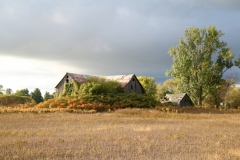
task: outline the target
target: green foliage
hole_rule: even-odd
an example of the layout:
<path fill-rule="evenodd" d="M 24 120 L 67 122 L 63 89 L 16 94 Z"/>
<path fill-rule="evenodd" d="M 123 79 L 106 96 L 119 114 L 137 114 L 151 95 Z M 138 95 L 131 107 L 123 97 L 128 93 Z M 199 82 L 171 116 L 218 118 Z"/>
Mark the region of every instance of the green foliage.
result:
<path fill-rule="evenodd" d="M 62 93 L 61 92 L 60 97 L 76 96 L 89 95 L 99 95 L 106 94 L 123 93 L 123 90 L 120 84 L 116 81 L 108 81 L 102 78 L 95 77 L 91 77 L 87 79 L 86 79 L 84 83 L 82 85 L 75 81 L 72 83 L 67 83 L 64 85 L 64 89 Z"/>
<path fill-rule="evenodd" d="M 163 98 L 166 94 L 175 94 L 180 93 L 178 89 L 177 88 L 179 81 L 179 79 L 173 78 L 171 79 L 169 79 L 164 82 L 163 85 L 159 84 L 157 84 L 157 90 L 156 94 L 157 100 L 159 100 Z"/>
<path fill-rule="evenodd" d="M 0 85 L 0 95 L 3 94 L 3 90 L 4 92 L 3 88 L 3 87 L 4 86 Z"/>
<path fill-rule="evenodd" d="M 239 99 L 240 95 L 240 88 L 233 86 L 235 87 L 230 87 L 229 91 L 226 93 L 225 101 L 226 107 L 232 108 L 236 108 L 240 107 L 240 97 Z"/>
<path fill-rule="evenodd" d="M 35 101 L 37 103 L 43 102 L 43 97 L 42 97 L 40 89 L 36 88 L 32 93 L 31 91 L 31 96 Z"/>
<path fill-rule="evenodd" d="M 81 95 L 93 95 L 112 94 L 123 93 L 123 90 L 121 86 L 118 82 L 114 81 L 104 81 L 100 80 L 99 82 L 87 82 L 81 85 L 80 90 L 79 90 Z"/>
<path fill-rule="evenodd" d="M 64 97 L 71 96 L 73 91 L 73 84 L 69 83 L 65 83 L 64 85 L 64 89 L 63 90 L 60 94 L 60 97 Z"/>
<path fill-rule="evenodd" d="M 132 94 L 124 93 L 119 93 L 121 94 L 117 94 L 97 95 L 83 95 L 79 97 L 64 97 L 52 99 L 50 99 L 44 102 L 38 104 L 36 107 L 41 108 L 59 108 L 80 109 L 84 109 L 88 110 L 92 109 L 104 111 L 105 110 L 111 109 L 132 108 L 148 108 L 155 107 L 157 103 L 156 100 L 151 97 L 147 95 L 131 93 Z"/>
<path fill-rule="evenodd" d="M 224 72 L 231 68 L 234 65 L 233 62 L 234 55 L 227 46 L 227 43 L 219 40 L 219 38 L 223 35 L 223 31 L 217 31 L 214 26 L 209 26 L 211 27 L 199 29 L 194 27 L 185 30 L 185 39 L 180 38 L 178 46 L 173 47 L 169 50 L 169 54 L 173 57 L 173 61 L 174 63 L 171 70 L 169 70 L 166 74 L 175 78 L 180 79 L 178 90 L 188 94 L 194 102 L 195 104 L 202 105 L 202 102 L 207 95 L 211 92 L 215 92 L 216 88 L 220 83 Z M 237 65 L 237 62 L 234 63 Z"/>
<path fill-rule="evenodd" d="M 20 96 L 31 96 L 29 95 L 29 91 L 26 87 L 25 89 L 17 90 L 15 93 L 15 95 Z"/>
<path fill-rule="evenodd" d="M 219 107 L 220 105 L 220 103 L 227 103 L 225 102 L 226 100 L 227 92 L 229 91 L 234 83 L 233 79 L 225 79 L 227 80 L 222 79 L 220 83 L 216 88 L 214 91 L 210 92 L 204 100 L 203 102 L 204 106 L 213 107 Z"/>
<path fill-rule="evenodd" d="M 10 95 L 0 95 L 0 106 L 14 106 L 20 104 L 27 104 L 31 105 L 35 104 L 34 100 L 32 98 L 24 96 Z"/>
<path fill-rule="evenodd" d="M 156 80 L 152 77 L 139 76 L 137 77 L 139 81 L 142 85 L 144 89 L 146 94 L 152 97 L 156 98 L 157 88 L 155 81 Z"/>
<path fill-rule="evenodd" d="M 46 91 L 44 95 L 43 101 L 44 100 L 45 101 L 49 99 L 53 99 L 54 97 L 54 96 L 50 94 L 50 93 Z"/>

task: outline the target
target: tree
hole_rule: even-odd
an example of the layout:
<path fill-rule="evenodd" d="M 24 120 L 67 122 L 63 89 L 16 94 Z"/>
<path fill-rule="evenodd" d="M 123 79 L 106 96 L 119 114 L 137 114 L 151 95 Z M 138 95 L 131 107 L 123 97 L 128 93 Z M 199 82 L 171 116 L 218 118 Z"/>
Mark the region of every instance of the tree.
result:
<path fill-rule="evenodd" d="M 231 79 L 222 79 L 220 83 L 216 88 L 217 88 L 214 92 L 210 92 L 206 97 L 203 102 L 204 105 L 207 106 L 212 106 L 219 107 L 221 102 L 222 103 L 226 104 L 224 103 L 226 103 L 226 98 L 227 94 L 231 88 L 234 83 L 235 82 Z"/>
<path fill-rule="evenodd" d="M 3 91 L 3 87 L 4 86 L 0 85 L 0 94 L 3 94 L 4 89 Z"/>
<path fill-rule="evenodd" d="M 152 77 L 139 76 L 137 77 L 139 81 L 142 85 L 144 89 L 146 94 L 152 97 L 156 98 L 157 88 L 157 86 L 155 82 L 155 79 Z"/>
<path fill-rule="evenodd" d="M 16 89 L 15 95 L 22 96 L 31 96 L 29 95 L 29 91 L 26 87 L 25 89 L 17 90 Z"/>
<path fill-rule="evenodd" d="M 11 90 L 13 89 L 7 88 L 5 92 L 5 93 L 9 95 L 12 94 L 13 91 Z"/>
<path fill-rule="evenodd" d="M 185 30 L 185 39 L 180 38 L 179 45 L 171 48 L 168 53 L 173 57 L 173 62 L 172 69 L 166 72 L 166 75 L 176 78 L 180 79 L 178 86 L 179 91 L 188 93 L 190 97 L 191 97 L 195 104 L 202 105 L 202 102 L 207 95 L 211 92 L 215 92 L 217 88 L 221 81 L 223 74 L 228 70 L 234 65 L 233 61 L 234 55 L 227 46 L 227 43 L 218 39 L 225 34 L 220 30 L 218 32 L 214 26 L 209 26 L 211 27 L 201 29 L 193 27 Z M 235 65 L 239 67 L 240 65 L 240 58 L 235 61 Z"/>
<path fill-rule="evenodd" d="M 225 100 L 226 107 L 235 108 L 236 108 L 240 107 L 240 97 L 239 99 L 240 93 L 240 88 L 239 88 L 235 86 L 231 87 L 226 95 Z"/>
<path fill-rule="evenodd" d="M 42 97 L 40 89 L 36 88 L 33 92 L 31 92 L 30 96 L 31 94 L 31 96 L 35 101 L 37 103 L 43 102 L 43 97 Z"/>
<path fill-rule="evenodd" d="M 171 79 L 167 79 L 163 84 L 164 85 L 158 84 L 157 83 L 156 89 L 157 87 L 157 91 L 156 95 L 158 101 L 159 100 L 163 98 L 166 94 L 170 94 L 179 93 L 179 92 L 177 88 L 179 81 L 178 79 L 172 78 Z"/>
<path fill-rule="evenodd" d="M 53 99 L 54 97 L 54 96 L 50 94 L 50 93 L 46 91 L 44 95 L 43 101 L 44 100 L 45 101 L 49 99 Z"/>

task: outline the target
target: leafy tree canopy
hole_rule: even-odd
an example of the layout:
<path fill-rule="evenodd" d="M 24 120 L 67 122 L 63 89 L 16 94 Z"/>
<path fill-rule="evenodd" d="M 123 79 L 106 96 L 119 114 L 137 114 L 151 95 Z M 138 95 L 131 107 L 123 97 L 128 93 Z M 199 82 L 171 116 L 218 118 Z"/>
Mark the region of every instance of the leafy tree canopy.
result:
<path fill-rule="evenodd" d="M 139 76 L 137 77 L 139 81 L 142 85 L 144 89 L 146 94 L 152 97 L 156 97 L 157 90 L 156 85 L 155 78 L 151 77 Z"/>
<path fill-rule="evenodd" d="M 171 48 L 168 53 L 173 57 L 173 62 L 172 69 L 166 72 L 166 75 L 171 76 L 180 80 L 178 87 L 179 91 L 188 93 L 194 102 L 195 104 L 202 105 L 202 102 L 207 95 L 211 92 L 215 92 L 216 88 L 220 84 L 223 74 L 234 65 L 240 66 L 240 58 L 234 62 L 233 61 L 234 55 L 231 51 L 226 42 L 220 40 L 220 37 L 224 35 L 223 31 L 219 31 L 213 26 L 209 26 L 211 27 L 201 29 L 193 27 L 185 30 L 185 39 L 180 38 L 179 45 Z"/>
<path fill-rule="evenodd" d="M 173 78 L 169 79 L 168 79 L 162 84 L 164 85 L 158 84 L 157 85 L 157 96 L 156 94 L 157 100 L 163 99 L 162 98 L 167 94 L 174 94 L 179 93 L 179 90 L 177 88 L 179 81 L 179 79 Z"/>
<path fill-rule="evenodd" d="M 26 87 L 25 89 L 17 90 L 15 93 L 15 95 L 22 96 L 31 96 L 29 95 L 29 91 Z"/>
<path fill-rule="evenodd" d="M 42 97 L 40 89 L 36 88 L 32 93 L 31 91 L 31 96 L 35 101 L 37 103 L 43 102 L 43 97 Z"/>
<path fill-rule="evenodd" d="M 53 99 L 54 97 L 54 96 L 50 94 L 50 93 L 46 91 L 44 95 L 43 101 L 44 100 L 45 101 L 49 99 Z"/>

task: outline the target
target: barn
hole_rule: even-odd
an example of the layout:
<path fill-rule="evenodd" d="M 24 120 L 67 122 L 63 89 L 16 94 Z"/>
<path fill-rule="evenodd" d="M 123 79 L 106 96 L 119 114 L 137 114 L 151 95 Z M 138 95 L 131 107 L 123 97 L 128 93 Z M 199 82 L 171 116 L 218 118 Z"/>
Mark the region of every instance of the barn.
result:
<path fill-rule="evenodd" d="M 135 74 L 120 75 L 108 76 L 99 76 L 87 75 L 71 73 L 66 73 L 60 81 L 56 86 L 55 88 L 56 90 L 56 97 L 58 97 L 63 90 L 64 88 L 64 84 L 67 83 L 73 83 L 74 81 L 74 80 L 82 84 L 84 83 L 85 79 L 92 77 L 95 77 L 104 78 L 107 80 L 114 80 L 120 83 L 125 93 L 133 93 L 142 94 L 144 93 L 144 89 L 143 87 L 135 75 Z"/>
<path fill-rule="evenodd" d="M 161 101 L 161 103 L 165 103 L 170 102 L 174 105 L 178 106 L 179 107 L 188 106 L 192 106 L 193 104 L 192 100 L 190 98 L 187 93 L 182 93 L 178 94 L 166 94 L 166 95 Z"/>

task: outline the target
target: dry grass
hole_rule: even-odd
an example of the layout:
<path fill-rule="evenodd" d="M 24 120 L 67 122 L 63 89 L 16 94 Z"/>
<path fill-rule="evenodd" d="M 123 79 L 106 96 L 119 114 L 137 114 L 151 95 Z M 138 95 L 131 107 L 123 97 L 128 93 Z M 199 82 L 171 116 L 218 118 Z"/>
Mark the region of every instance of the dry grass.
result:
<path fill-rule="evenodd" d="M 80 114 L 64 112 L 59 112 L 39 114 L 27 113 L 18 113 L 0 114 L 0 159 L 97 159 L 171 159 L 207 159 L 211 160 L 230 159 L 240 159 L 240 114 L 213 114 L 205 113 L 201 114 L 177 113 L 166 113 L 155 110 L 129 109 L 125 109 L 110 113 Z"/>

